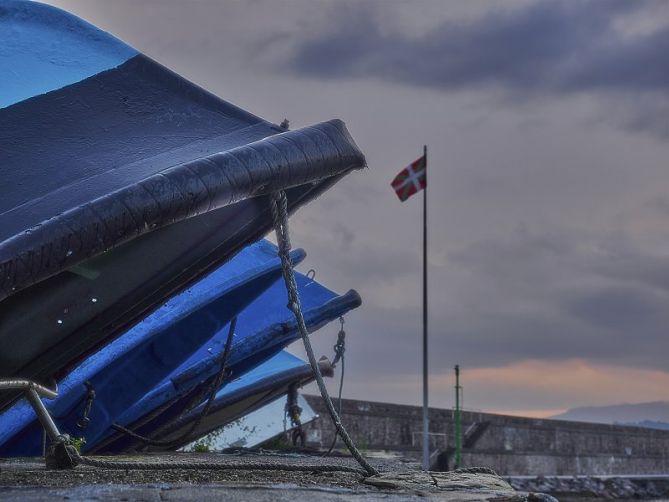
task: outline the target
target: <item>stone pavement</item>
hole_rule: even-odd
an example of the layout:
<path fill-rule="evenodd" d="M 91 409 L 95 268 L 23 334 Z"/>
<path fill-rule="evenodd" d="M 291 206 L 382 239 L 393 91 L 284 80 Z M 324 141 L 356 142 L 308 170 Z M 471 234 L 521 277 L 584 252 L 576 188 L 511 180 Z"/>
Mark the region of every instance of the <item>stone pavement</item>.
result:
<path fill-rule="evenodd" d="M 207 453 L 188 454 L 184 453 L 142 454 L 112 458 L 116 460 L 155 462 L 181 461 L 226 463 L 268 462 L 277 463 L 277 468 L 262 471 L 198 469 L 123 470 L 78 466 L 75 470 L 55 471 L 46 470 L 42 459 L 22 459 L 0 460 L 0 500 L 14 500 L 25 502 L 44 500 L 144 500 L 149 501 L 225 499 L 231 501 L 277 501 L 296 502 L 320 500 L 328 502 L 342 501 L 477 501 L 512 502 L 555 500 L 546 496 L 517 492 L 497 475 L 452 472 L 448 473 L 425 473 L 418 470 L 416 464 L 394 460 L 372 459 L 373 463 L 383 474 L 368 479 L 353 473 L 327 472 L 290 472 L 281 470 L 279 464 L 331 464 L 355 466 L 355 461 L 347 456 L 325 457 L 314 455 L 261 452 L 252 454 L 226 455 Z"/>

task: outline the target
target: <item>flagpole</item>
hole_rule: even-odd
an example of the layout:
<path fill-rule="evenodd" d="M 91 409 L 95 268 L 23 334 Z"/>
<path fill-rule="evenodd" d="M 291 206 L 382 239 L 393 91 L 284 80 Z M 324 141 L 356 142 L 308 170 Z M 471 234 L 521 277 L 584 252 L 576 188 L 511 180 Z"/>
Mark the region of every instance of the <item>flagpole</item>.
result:
<path fill-rule="evenodd" d="M 427 168 L 427 146 L 424 144 L 425 180 L 425 186 L 423 196 L 423 439 L 423 460 L 422 464 L 425 471 L 429 471 L 430 465 L 429 436 L 428 395 L 428 304 L 427 271 Z"/>

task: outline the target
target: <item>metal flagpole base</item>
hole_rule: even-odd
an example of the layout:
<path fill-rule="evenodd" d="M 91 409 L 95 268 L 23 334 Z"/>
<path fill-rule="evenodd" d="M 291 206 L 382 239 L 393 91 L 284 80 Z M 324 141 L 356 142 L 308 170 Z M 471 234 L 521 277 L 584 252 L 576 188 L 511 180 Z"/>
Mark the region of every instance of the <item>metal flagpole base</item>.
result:
<path fill-rule="evenodd" d="M 53 390 L 43 386 L 33 381 L 21 379 L 0 379 L 0 391 L 5 390 L 21 390 L 37 415 L 37 417 L 50 440 L 50 444 L 45 453 L 45 460 L 47 469 L 67 469 L 74 468 L 76 465 L 75 455 L 70 451 L 75 447 L 69 444 L 69 436 L 60 433 L 57 427 L 40 398 L 42 396 L 52 400 L 57 397 L 58 393 L 57 389 Z"/>

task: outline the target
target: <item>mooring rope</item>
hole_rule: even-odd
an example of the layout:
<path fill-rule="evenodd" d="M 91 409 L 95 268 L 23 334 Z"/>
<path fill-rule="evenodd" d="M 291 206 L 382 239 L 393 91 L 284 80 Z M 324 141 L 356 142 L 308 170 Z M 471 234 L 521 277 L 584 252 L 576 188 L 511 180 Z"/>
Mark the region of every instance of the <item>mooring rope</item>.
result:
<path fill-rule="evenodd" d="M 300 300 L 289 254 L 291 249 L 288 224 L 287 198 L 285 192 L 282 190 L 271 194 L 271 209 L 278 246 L 278 253 L 281 261 L 283 276 L 285 282 L 289 300 L 288 307 L 293 313 L 312 369 L 321 394 L 337 432 L 348 448 L 351 454 L 365 470 L 368 475 L 375 475 L 380 473 L 371 466 L 358 450 L 341 422 L 340 418 L 335 409 L 327 390 L 310 342 L 307 329 L 301 309 Z"/>
<path fill-rule="evenodd" d="M 235 462 L 187 461 L 173 461 L 153 462 L 104 460 L 96 459 L 86 456 L 82 456 L 73 446 L 68 449 L 77 463 L 93 467 L 124 470 L 167 470 L 171 469 L 192 470 L 269 470 L 315 472 L 348 472 L 364 476 L 368 475 L 365 471 L 359 468 L 341 465 L 303 464 L 288 464 L 276 462 Z"/>
<path fill-rule="evenodd" d="M 175 446 L 181 443 L 193 433 L 202 421 L 208 414 L 227 372 L 227 364 L 231 348 L 237 321 L 236 315 L 231 321 L 223 353 L 221 359 L 221 366 L 219 371 L 210 385 L 206 403 L 196 419 L 184 433 L 173 439 L 169 440 L 159 440 L 147 437 L 140 434 L 119 424 L 113 423 L 111 427 L 115 430 L 134 438 L 148 445 L 155 446 L 170 447 Z"/>
<path fill-rule="evenodd" d="M 342 411 L 342 395 L 345 373 L 345 341 L 346 333 L 344 329 L 344 321 L 343 317 L 340 317 L 340 330 L 338 334 L 337 341 L 334 346 L 335 356 L 332 363 L 333 367 L 340 361 L 341 361 L 340 379 L 338 393 L 338 407 L 337 411 L 339 416 L 341 417 Z M 332 453 L 337 441 L 337 433 L 335 433 L 333 439 L 329 448 L 323 456 L 328 456 Z"/>

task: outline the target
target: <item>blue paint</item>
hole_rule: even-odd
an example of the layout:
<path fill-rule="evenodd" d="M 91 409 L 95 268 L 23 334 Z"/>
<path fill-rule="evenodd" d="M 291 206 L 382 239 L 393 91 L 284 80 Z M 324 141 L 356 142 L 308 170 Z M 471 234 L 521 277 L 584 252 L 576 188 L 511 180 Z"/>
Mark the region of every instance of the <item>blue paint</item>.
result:
<path fill-rule="evenodd" d="M 189 430 L 194 422 L 199 420 L 204 404 L 200 405 L 182 417 L 168 425 L 163 437 L 174 440 L 178 438 L 184 438 L 175 444 L 177 448 L 193 441 L 238 419 L 249 414 L 286 394 L 291 385 L 301 386 L 313 381 L 314 377 L 311 367 L 306 361 L 284 350 L 240 377 L 222 386 L 217 393 L 206 418 L 202 420 L 192 434 L 184 437 L 184 433 Z M 151 446 L 150 450 L 161 450 Z M 277 420 L 276 415 L 272 420 Z"/>
<path fill-rule="evenodd" d="M 257 383 L 269 379 L 278 374 L 284 372 L 303 367 L 308 364 L 306 361 L 286 351 L 282 351 L 277 354 L 268 360 L 247 373 L 225 385 L 216 393 L 216 399 L 222 399 L 229 395 L 244 389 L 252 388 Z"/>
<path fill-rule="evenodd" d="M 55 401 L 44 401 L 59 426 L 77 437 L 84 437 L 92 445 L 102 435 L 106 433 L 111 422 L 186 359 L 215 333 L 219 332 L 233 317 L 280 277 L 280 264 L 274 244 L 262 241 L 245 249 L 237 257 L 167 303 L 107 347 L 88 359 L 59 384 L 59 396 Z M 31 408 L 24 400 L 0 415 L 0 455 L 39 455 L 41 447 L 41 433 Z M 91 414 L 91 425 L 83 432 L 75 424 L 81 417 L 86 392 L 85 381 L 92 383 L 97 395 Z M 299 262 L 305 256 L 301 250 L 292 255 L 294 262 Z"/>
<path fill-rule="evenodd" d="M 279 280 L 238 316 L 237 328 L 228 365 L 232 372 L 230 379 L 234 380 L 271 358 L 289 344 L 297 340 L 299 336 L 292 313 L 286 308 L 287 294 L 284 286 Z M 206 380 L 216 374 L 220 368 L 220 359 L 227 336 L 227 326 L 217 334 L 155 388 L 118 418 L 118 423 L 125 426 L 136 427 L 136 423 L 160 409 L 160 413 L 137 430 L 145 434 L 150 434 L 176 419 L 183 411 L 189 396 L 206 384 Z M 314 281 L 300 274 L 295 274 L 308 331 L 313 332 L 352 309 L 360 306 L 360 297 L 354 290 L 340 296 Z M 125 435 L 98 445 L 86 445 L 85 450 L 94 452 L 115 453 L 126 451 L 134 446 L 133 441 Z"/>
<path fill-rule="evenodd" d="M 105 32 L 88 23 L 57 8 L 32 1 L 10 0 L 0 0 L 0 73 L 2 80 L 0 87 L 0 108 L 61 88 L 120 65 L 138 53 L 132 48 Z"/>

